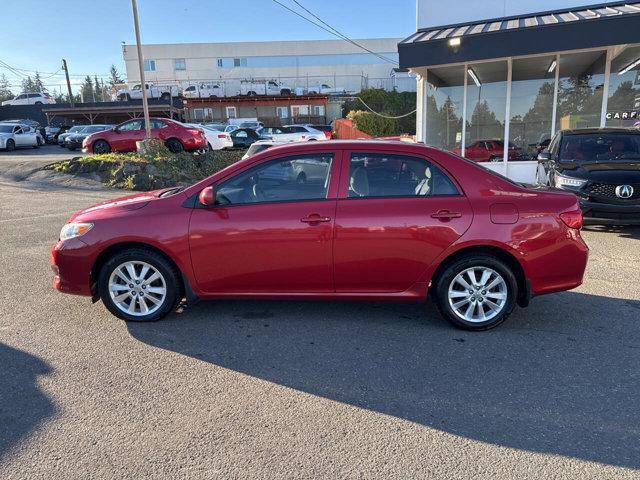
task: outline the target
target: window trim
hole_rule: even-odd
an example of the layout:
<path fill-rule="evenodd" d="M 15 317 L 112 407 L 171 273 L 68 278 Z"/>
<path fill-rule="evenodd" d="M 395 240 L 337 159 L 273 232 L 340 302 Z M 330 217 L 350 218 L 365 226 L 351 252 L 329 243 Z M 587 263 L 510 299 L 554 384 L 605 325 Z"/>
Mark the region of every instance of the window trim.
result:
<path fill-rule="evenodd" d="M 174 57 L 173 62 L 174 71 L 186 71 L 187 69 L 186 62 L 186 58 L 175 58 Z M 181 61 L 184 68 L 178 68 L 177 65 L 178 61 Z"/>
<path fill-rule="evenodd" d="M 343 150 L 341 174 L 337 200 L 366 200 L 389 199 L 409 199 L 426 200 L 430 198 L 466 197 L 464 190 L 457 180 L 451 174 L 451 173 L 438 162 L 430 158 L 419 154 L 412 153 L 399 153 L 392 150 L 372 150 L 368 151 L 358 150 Z M 438 168 L 451 182 L 458 192 L 457 194 L 437 195 L 422 196 L 410 195 L 377 196 L 359 197 L 349 197 L 350 162 L 353 155 L 383 155 L 413 158 L 424 161 Z"/>
<path fill-rule="evenodd" d="M 192 202 L 193 208 L 210 210 L 248 206 L 265 205 L 285 203 L 301 203 L 325 201 L 335 201 L 339 199 L 334 192 L 335 186 L 340 180 L 341 172 L 340 168 L 343 152 L 339 150 L 322 151 L 318 152 L 310 151 L 284 156 L 273 156 L 254 163 L 241 170 L 223 178 L 208 184 L 207 186 L 215 185 L 217 194 L 220 185 L 248 172 L 258 168 L 269 163 L 317 155 L 320 156 L 332 156 L 329 174 L 329 181 L 325 198 L 311 199 L 287 200 L 274 200 L 262 202 L 253 202 L 237 204 L 230 204 L 224 205 L 218 204 L 208 207 L 200 204 L 197 200 L 199 190 L 194 194 Z"/>

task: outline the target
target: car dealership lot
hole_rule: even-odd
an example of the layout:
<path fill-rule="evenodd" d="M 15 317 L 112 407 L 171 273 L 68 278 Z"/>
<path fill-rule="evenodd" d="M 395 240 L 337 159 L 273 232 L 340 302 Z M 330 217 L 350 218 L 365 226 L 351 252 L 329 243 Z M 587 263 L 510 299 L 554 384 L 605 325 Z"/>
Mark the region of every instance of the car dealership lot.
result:
<path fill-rule="evenodd" d="M 57 294 L 51 287 L 48 252 L 66 218 L 74 211 L 123 192 L 23 182 L 2 174 L 6 166 L 0 154 L 0 232 L 2 273 L 0 287 L 0 478 L 182 478 L 362 477 L 366 478 L 475 477 L 518 478 L 637 478 L 640 467 L 640 289 L 638 278 L 640 228 L 584 231 L 591 254 L 584 285 L 574 291 L 535 299 L 527 310 L 519 309 L 497 330 L 479 334 L 457 331 L 438 316 L 433 306 L 388 303 L 202 302 L 158 323 L 127 325 L 113 318 L 101 304 L 92 305 L 87 299 Z"/>

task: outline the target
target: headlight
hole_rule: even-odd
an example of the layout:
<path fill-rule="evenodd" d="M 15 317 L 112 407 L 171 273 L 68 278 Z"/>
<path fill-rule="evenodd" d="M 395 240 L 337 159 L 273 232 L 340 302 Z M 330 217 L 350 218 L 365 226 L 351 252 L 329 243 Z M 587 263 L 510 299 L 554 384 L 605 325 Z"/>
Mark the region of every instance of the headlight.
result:
<path fill-rule="evenodd" d="M 85 234 L 91 230 L 94 224 L 92 223 L 67 223 L 62 229 L 60 235 L 60 240 L 66 240 L 74 238 L 81 236 Z"/>
<path fill-rule="evenodd" d="M 579 188 L 586 184 L 588 180 L 562 175 L 556 174 L 554 177 L 555 187 L 560 188 L 566 187 L 575 188 Z"/>

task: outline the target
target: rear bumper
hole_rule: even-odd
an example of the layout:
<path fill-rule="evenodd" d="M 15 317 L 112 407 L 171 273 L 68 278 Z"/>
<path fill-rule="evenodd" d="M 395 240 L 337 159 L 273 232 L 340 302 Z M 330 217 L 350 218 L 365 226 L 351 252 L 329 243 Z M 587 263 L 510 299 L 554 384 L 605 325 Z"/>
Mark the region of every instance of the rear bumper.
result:
<path fill-rule="evenodd" d="M 206 147 L 207 145 L 207 140 L 203 138 L 204 139 L 194 138 L 188 138 L 183 141 L 184 148 L 187 150 L 195 150 Z"/>
<path fill-rule="evenodd" d="M 580 200 L 580 206 L 582 211 L 585 224 L 620 225 L 640 225 L 640 205 L 621 205 L 593 202 L 585 200 Z"/>

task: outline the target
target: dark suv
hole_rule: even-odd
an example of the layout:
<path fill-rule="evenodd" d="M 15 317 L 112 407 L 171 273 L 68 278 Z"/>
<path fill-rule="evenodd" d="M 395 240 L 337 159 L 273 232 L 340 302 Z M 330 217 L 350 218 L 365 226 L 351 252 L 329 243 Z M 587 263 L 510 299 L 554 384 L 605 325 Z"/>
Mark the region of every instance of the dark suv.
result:
<path fill-rule="evenodd" d="M 598 129 L 564 130 L 557 133 L 552 140 L 548 149 L 543 150 L 538 157 L 537 183 L 572 191 L 578 196 L 586 223 L 599 224 L 640 224 L 640 129 L 604 128 Z"/>

